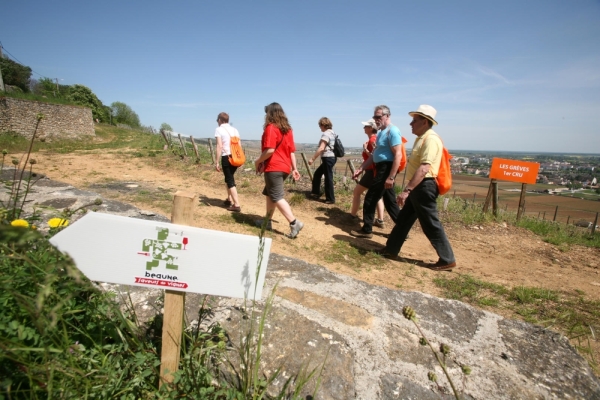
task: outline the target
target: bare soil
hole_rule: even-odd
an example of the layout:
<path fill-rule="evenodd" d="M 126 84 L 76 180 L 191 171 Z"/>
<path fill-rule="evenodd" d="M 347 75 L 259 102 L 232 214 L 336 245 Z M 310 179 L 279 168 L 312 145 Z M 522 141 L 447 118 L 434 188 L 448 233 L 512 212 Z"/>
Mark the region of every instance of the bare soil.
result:
<path fill-rule="evenodd" d="M 589 299 L 600 299 L 600 250 L 578 246 L 562 251 L 527 230 L 501 224 L 478 226 L 465 226 L 461 224 L 446 224 L 445 229 L 455 252 L 458 266 L 451 272 L 435 272 L 416 266 L 417 261 L 435 262 L 438 258 L 417 223 L 402 250 L 403 261 L 392 261 L 372 256 L 366 251 L 382 248 L 393 224 L 387 216 L 385 229 L 375 228 L 373 239 L 356 239 L 348 233 L 357 226 L 350 223 L 347 218 L 351 200 L 350 190 L 347 195 L 339 194 L 336 205 L 327 205 L 320 201 L 308 200 L 304 196 L 309 190 L 309 177 L 304 177 L 297 185 L 289 185 L 288 201 L 292 202 L 294 215 L 306 224 L 297 239 L 289 239 L 282 235 L 290 230 L 284 217 L 277 212 L 274 217 L 273 232 L 267 233 L 272 239 L 272 252 L 301 259 L 373 284 L 441 295 L 441 291 L 432 281 L 437 276 L 453 277 L 457 274 L 469 274 L 477 278 L 511 287 L 523 285 L 540 287 L 566 292 L 582 291 Z M 105 197 L 129 202 L 141 208 L 170 216 L 172 195 L 181 190 L 198 194 L 199 200 L 194 223 L 196 227 L 255 235 L 258 231 L 252 222 L 265 214 L 265 201 L 262 195 L 262 178 L 249 171 L 238 170 L 236 177 L 242 209 L 241 213 L 231 214 L 223 205 L 226 193 L 222 175 L 209 165 L 196 165 L 189 161 L 160 157 L 133 157 L 134 152 L 98 150 L 63 154 L 41 152 L 36 154 L 36 170 L 54 179 L 101 193 Z M 116 182 L 134 183 L 140 185 L 136 191 L 119 191 Z"/>

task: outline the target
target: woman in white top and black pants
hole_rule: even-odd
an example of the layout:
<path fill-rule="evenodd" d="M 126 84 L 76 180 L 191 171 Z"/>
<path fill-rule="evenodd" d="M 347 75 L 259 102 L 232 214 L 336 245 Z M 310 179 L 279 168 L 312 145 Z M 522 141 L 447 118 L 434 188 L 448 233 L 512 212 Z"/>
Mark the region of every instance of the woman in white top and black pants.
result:
<path fill-rule="evenodd" d="M 319 147 L 309 162 L 311 166 L 317 158 L 321 155 L 321 165 L 315 171 L 313 177 L 311 195 L 314 198 L 320 198 L 320 188 L 323 175 L 325 176 L 325 188 L 326 204 L 335 204 L 334 182 L 333 175 L 334 167 L 337 160 L 333 152 L 333 148 L 335 141 L 335 134 L 332 129 L 332 122 L 327 118 L 323 116 L 318 123 L 322 133 L 319 143 Z"/>
<path fill-rule="evenodd" d="M 216 130 L 215 135 L 217 146 L 217 154 L 221 154 L 220 161 L 217 157 L 216 164 L 216 170 L 220 172 L 222 170 L 224 174 L 228 196 L 224 203 L 227 207 L 228 211 L 238 212 L 242 210 L 239 202 L 234 175 L 237 169 L 237 167 L 229 165 L 230 145 L 230 138 L 233 136 L 240 137 L 237 129 L 229 125 L 229 115 L 222 111 L 217 118 L 218 127 Z"/>

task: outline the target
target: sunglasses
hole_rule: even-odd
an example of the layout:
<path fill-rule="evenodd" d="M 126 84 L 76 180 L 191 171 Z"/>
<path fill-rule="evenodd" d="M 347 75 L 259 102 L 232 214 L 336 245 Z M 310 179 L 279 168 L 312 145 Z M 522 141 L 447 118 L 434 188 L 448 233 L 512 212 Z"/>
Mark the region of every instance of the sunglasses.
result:
<path fill-rule="evenodd" d="M 374 115 L 372 118 L 376 120 L 380 119 L 384 116 L 386 116 L 386 114 L 384 114 L 380 116 Z"/>

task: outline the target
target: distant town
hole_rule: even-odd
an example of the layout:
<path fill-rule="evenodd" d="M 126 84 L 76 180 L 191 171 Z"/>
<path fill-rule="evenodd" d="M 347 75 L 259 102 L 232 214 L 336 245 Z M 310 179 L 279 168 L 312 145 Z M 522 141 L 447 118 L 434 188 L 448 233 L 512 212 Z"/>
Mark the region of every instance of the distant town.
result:
<path fill-rule="evenodd" d="M 451 164 L 453 174 L 458 174 L 474 176 L 485 178 L 489 177 L 492 161 L 495 157 L 540 163 L 540 167 L 537 179 L 538 187 L 544 187 L 543 191 L 550 194 L 571 193 L 578 193 L 592 195 L 600 195 L 600 188 L 598 184 L 600 177 L 600 154 L 575 154 L 515 152 L 500 151 L 496 152 L 486 151 L 451 150 L 452 157 Z M 346 159 L 351 159 L 356 166 L 362 162 L 362 148 L 346 147 Z M 304 144 L 296 143 L 297 151 L 312 155 L 318 147 L 313 144 Z M 260 141 L 245 141 L 244 143 L 250 147 L 260 147 Z M 407 148 L 407 152 L 409 155 L 411 149 Z M 580 196 L 584 199 L 588 196 Z"/>
<path fill-rule="evenodd" d="M 495 157 L 540 163 L 540 167 L 536 183 L 548 185 L 543 191 L 552 194 L 558 194 L 562 192 L 582 191 L 600 194 L 598 183 L 600 179 L 600 154 L 581 154 L 535 153 L 475 151 L 457 150 L 452 152 L 451 166 L 453 174 L 460 174 L 478 176 L 485 178 L 489 177 L 492 161 Z M 355 148 L 349 148 L 346 153 L 351 159 L 355 155 L 359 157 L 363 149 Z M 305 146 L 305 150 L 314 150 L 316 146 Z M 358 163 L 363 159 L 357 157 Z M 406 152 L 410 155 L 410 148 Z"/>

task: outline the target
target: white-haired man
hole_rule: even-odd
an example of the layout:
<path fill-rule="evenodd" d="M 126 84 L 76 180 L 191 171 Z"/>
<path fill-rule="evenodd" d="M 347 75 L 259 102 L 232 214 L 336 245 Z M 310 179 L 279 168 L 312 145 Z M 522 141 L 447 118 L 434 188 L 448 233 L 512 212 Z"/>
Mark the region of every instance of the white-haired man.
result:
<path fill-rule="evenodd" d="M 412 148 L 411 154 L 408 158 L 406 178 L 409 180 L 404 189 L 397 197 L 397 202 L 402 208 L 399 213 L 396 224 L 380 254 L 392 259 L 397 257 L 408 234 L 414 223 L 418 219 L 424 233 L 436 251 L 439 258 L 435 264 L 425 264 L 428 268 L 438 271 L 450 270 L 456 267 L 456 263 L 453 251 L 438 216 L 437 205 L 438 190 L 435 178 L 437 177 L 442 158 L 443 144 L 439 136 L 433 131 L 432 126 L 437 124 L 435 118 L 437 111 L 430 105 L 421 105 L 417 110 L 409 113 L 412 118 L 411 125 L 412 131 L 417 137 Z"/>
<path fill-rule="evenodd" d="M 393 221 L 395 222 L 400 211 L 395 199 L 394 185 L 397 173 L 402 157 L 402 140 L 400 130 L 391 123 L 391 113 L 389 108 L 384 105 L 375 106 L 373 118 L 379 129 L 376 141 L 376 146 L 373 152 L 354 173 L 353 178 L 357 178 L 361 172 L 373 164 L 375 165 L 375 177 L 365 196 L 363 207 L 363 225 L 361 229 L 350 231 L 351 236 L 369 238 L 373 237 L 372 229 L 374 222 L 376 208 L 379 200 L 383 198 L 385 208 Z"/>

